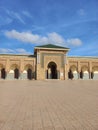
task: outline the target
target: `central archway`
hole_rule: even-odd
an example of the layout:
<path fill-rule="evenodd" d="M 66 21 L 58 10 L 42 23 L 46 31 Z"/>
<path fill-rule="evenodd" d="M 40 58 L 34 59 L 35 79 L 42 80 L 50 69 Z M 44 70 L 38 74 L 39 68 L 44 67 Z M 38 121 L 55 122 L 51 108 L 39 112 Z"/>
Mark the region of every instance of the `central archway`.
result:
<path fill-rule="evenodd" d="M 57 79 L 57 66 L 55 62 L 49 62 L 48 67 L 48 78 L 51 79 Z"/>

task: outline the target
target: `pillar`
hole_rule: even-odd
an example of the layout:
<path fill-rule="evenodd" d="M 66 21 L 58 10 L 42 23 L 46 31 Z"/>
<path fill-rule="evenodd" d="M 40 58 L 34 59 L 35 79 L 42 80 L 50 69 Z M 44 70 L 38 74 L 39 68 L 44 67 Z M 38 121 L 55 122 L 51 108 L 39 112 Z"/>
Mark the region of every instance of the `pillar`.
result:
<path fill-rule="evenodd" d="M 78 79 L 80 79 L 80 74 L 81 70 L 80 65 L 80 61 L 78 61 Z"/>
<path fill-rule="evenodd" d="M 78 71 L 78 79 L 80 79 L 80 71 Z"/>
<path fill-rule="evenodd" d="M 48 79 L 51 79 L 51 69 L 49 67 L 48 72 Z"/>
<path fill-rule="evenodd" d="M 91 71 L 89 71 L 89 79 L 91 79 Z"/>
<path fill-rule="evenodd" d="M 57 79 L 60 79 L 60 71 L 57 71 Z"/>
<path fill-rule="evenodd" d="M 91 79 L 92 67 L 92 63 L 93 62 L 89 61 L 89 79 Z"/>
<path fill-rule="evenodd" d="M 1 69 L 0 71 L 0 80 L 1 78 Z"/>

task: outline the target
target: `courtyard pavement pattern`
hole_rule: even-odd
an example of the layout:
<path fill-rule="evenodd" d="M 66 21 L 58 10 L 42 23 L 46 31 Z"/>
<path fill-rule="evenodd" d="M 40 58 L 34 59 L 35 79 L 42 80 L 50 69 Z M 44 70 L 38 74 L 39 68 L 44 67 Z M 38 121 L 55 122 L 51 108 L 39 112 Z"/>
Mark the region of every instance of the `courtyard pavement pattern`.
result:
<path fill-rule="evenodd" d="M 83 80 L 67 80 L 63 81 L 55 80 L 46 80 L 44 81 L 0 81 L 0 130 L 98 130 L 98 81 L 88 80 L 87 81 Z"/>

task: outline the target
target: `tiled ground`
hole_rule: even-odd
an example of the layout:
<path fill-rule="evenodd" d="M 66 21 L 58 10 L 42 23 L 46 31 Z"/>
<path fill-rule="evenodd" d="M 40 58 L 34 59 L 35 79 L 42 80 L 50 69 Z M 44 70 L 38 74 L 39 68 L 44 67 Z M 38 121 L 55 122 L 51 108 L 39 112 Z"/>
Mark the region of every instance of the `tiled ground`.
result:
<path fill-rule="evenodd" d="M 69 80 L 63 81 L 50 80 L 48 81 L 0 81 L 0 130 L 98 130 L 98 81 L 90 81 L 92 80 L 87 81 L 79 80 L 77 81 L 73 80 L 73 81 Z"/>

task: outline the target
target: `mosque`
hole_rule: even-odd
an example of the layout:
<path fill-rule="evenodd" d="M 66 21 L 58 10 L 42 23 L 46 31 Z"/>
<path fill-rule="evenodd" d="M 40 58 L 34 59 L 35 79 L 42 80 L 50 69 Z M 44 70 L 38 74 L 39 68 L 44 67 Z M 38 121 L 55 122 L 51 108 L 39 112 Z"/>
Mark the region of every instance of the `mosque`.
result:
<path fill-rule="evenodd" d="M 34 55 L 25 55 L 7 54 L 0 54 L 0 81 L 1 79 L 10 80 L 16 80 L 14 79 L 21 80 L 28 80 L 26 79 L 33 80 L 41 80 L 56 79 L 61 80 L 74 79 L 78 80 L 79 79 L 86 79 L 86 80 L 90 79 L 94 80 L 93 79 L 97 80 L 98 78 L 98 57 L 85 57 L 76 56 L 78 57 L 72 56 L 67 56 L 67 52 L 71 49 L 64 47 L 51 44 L 46 44 L 48 45 L 36 46 L 35 45 L 34 51 Z"/>

